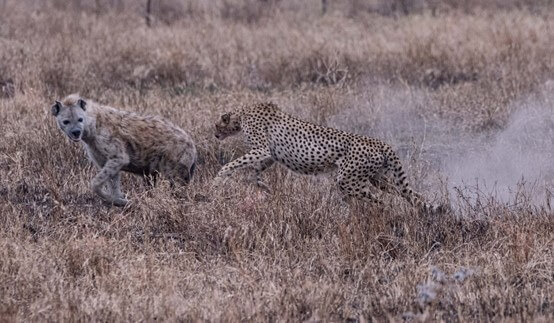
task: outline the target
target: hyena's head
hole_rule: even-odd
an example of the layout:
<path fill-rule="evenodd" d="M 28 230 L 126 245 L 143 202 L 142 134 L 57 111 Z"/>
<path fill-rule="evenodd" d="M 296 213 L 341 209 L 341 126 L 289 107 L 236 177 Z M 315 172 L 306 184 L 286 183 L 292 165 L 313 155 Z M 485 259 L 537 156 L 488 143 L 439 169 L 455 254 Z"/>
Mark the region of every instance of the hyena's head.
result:
<path fill-rule="evenodd" d="M 86 113 L 86 102 L 80 98 L 76 100 L 66 101 L 66 105 L 59 101 L 55 101 L 54 105 L 52 105 L 51 110 L 52 114 L 56 117 L 57 123 L 60 129 L 73 141 L 77 142 L 82 139 L 87 116 Z"/>
<path fill-rule="evenodd" d="M 215 137 L 222 140 L 229 136 L 235 135 L 241 131 L 241 122 L 240 118 L 237 114 L 231 113 L 224 113 L 221 117 L 215 124 L 216 131 L 215 133 Z"/>

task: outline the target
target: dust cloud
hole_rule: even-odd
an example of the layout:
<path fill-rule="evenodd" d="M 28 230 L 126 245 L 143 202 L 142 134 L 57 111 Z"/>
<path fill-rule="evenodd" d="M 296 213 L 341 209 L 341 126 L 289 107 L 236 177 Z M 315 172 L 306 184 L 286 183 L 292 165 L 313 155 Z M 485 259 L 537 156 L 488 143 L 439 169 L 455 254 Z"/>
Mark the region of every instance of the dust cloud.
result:
<path fill-rule="evenodd" d="M 508 120 L 495 132 L 464 131 L 433 114 L 439 104 L 423 91 L 404 88 L 392 88 L 384 86 L 373 87 L 362 95 L 352 97 L 343 103 L 344 109 L 327 120 L 329 126 L 382 139 L 391 144 L 399 153 L 410 173 L 418 172 L 418 180 L 427 184 L 413 184 L 428 191 L 439 191 L 441 183 L 446 183 L 450 199 L 463 199 L 475 202 L 480 196 L 510 205 L 518 203 L 523 199 L 540 207 L 551 203 L 554 184 L 554 81 L 549 81 L 532 94 L 515 100 L 507 106 Z"/>

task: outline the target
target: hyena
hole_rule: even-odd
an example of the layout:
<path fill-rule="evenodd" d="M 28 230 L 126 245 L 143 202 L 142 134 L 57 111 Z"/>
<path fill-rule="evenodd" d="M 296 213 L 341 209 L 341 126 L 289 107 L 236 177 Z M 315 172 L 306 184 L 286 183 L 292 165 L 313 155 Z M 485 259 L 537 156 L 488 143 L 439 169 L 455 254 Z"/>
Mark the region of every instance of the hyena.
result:
<path fill-rule="evenodd" d="M 142 116 L 134 113 L 122 111 L 90 101 L 86 101 L 77 94 L 71 94 L 61 101 L 55 101 L 51 108 L 52 113 L 56 118 L 58 126 L 73 142 L 83 142 L 89 158 L 100 170 L 93 178 L 91 182 L 91 189 L 106 201 L 117 206 L 125 206 L 128 202 L 120 188 L 120 170 L 144 176 L 154 180 L 160 172 L 173 183 L 185 184 L 190 181 L 194 171 L 197 157 L 196 147 L 192 139 L 185 131 L 168 121 L 156 116 Z M 109 192 L 104 191 L 104 186 L 109 187 Z"/>

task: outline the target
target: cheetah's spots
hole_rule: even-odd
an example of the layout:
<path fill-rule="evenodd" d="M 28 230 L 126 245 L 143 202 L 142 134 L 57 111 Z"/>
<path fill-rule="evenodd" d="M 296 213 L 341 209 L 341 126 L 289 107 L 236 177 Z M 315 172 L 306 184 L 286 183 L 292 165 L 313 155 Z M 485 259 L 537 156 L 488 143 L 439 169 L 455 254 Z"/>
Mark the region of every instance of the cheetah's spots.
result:
<path fill-rule="evenodd" d="M 324 127 L 303 121 L 283 112 L 274 103 L 260 103 L 245 107 L 233 113 L 224 114 L 232 117 L 226 122 L 222 118 L 215 126 L 222 138 L 239 132 L 237 128 L 243 131 L 252 149 L 249 153 L 223 167 L 217 176 L 225 176 L 237 168 L 250 167 L 256 171 L 257 179 L 261 172 L 267 168 L 263 164 L 276 161 L 293 171 L 304 174 L 316 174 L 338 168 L 338 186 L 344 194 L 366 200 L 377 204 L 381 203 L 370 191 L 373 186 L 388 192 L 395 192 L 401 195 L 412 205 L 425 205 L 419 196 L 410 189 L 401 164 L 391 147 L 379 140 Z"/>

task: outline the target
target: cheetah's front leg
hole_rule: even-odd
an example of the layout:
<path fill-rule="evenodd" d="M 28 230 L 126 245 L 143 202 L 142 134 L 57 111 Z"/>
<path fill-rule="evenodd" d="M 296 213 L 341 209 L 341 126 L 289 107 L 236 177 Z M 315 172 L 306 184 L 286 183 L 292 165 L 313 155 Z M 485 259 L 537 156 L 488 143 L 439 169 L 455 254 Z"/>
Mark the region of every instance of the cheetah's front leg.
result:
<path fill-rule="evenodd" d="M 214 180 L 214 186 L 218 186 L 222 182 L 224 178 L 229 176 L 235 171 L 243 168 L 250 167 L 255 170 L 254 182 L 255 181 L 257 186 L 269 191 L 269 188 L 261 180 L 260 176 L 263 171 L 272 165 L 274 161 L 269 151 L 267 150 L 252 150 L 246 154 L 227 164 L 220 170 L 218 174 Z"/>

